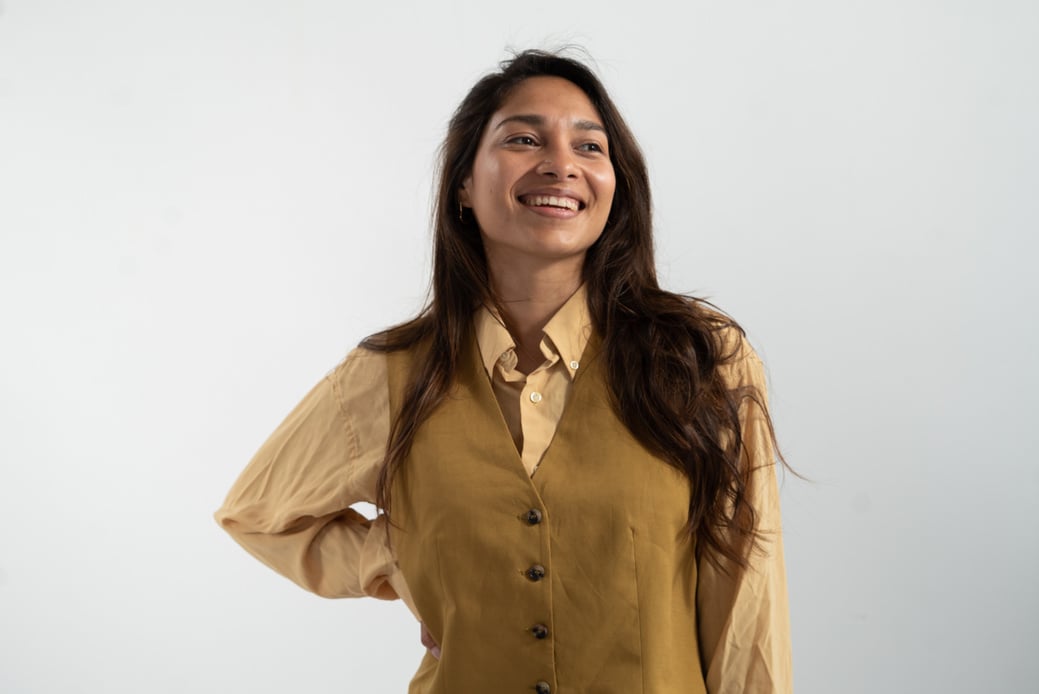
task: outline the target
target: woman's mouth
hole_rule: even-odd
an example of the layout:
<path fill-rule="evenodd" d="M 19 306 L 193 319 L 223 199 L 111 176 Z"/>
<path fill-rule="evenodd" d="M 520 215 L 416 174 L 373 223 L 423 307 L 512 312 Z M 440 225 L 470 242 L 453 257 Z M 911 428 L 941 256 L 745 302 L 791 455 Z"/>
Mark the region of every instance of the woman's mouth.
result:
<path fill-rule="evenodd" d="M 530 207 L 547 208 L 552 208 L 577 212 L 581 210 L 583 206 L 581 202 L 573 198 L 567 197 L 547 195 L 526 195 L 519 198 L 520 202 L 526 206 Z"/>

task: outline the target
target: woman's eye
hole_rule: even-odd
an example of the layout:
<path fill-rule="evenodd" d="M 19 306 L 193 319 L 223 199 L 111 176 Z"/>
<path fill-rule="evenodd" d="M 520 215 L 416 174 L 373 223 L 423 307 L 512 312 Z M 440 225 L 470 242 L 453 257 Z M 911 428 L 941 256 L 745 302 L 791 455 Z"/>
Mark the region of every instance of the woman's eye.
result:
<path fill-rule="evenodd" d="M 524 135 L 518 135 L 520 136 L 515 136 L 508 139 L 507 143 L 511 144 L 515 144 L 528 146 L 532 146 L 536 144 L 535 140 L 532 137 Z"/>
<path fill-rule="evenodd" d="M 603 152 L 604 150 L 600 144 L 596 142 L 590 142 L 580 145 L 579 148 L 580 150 L 590 152 Z"/>

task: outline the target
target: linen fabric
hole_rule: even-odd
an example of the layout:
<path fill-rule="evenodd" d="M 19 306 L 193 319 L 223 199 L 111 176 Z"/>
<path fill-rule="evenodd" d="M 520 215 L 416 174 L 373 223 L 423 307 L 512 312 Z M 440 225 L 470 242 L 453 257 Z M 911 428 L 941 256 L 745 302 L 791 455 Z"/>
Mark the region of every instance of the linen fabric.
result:
<path fill-rule="evenodd" d="M 497 402 L 527 472 L 533 476 L 555 432 L 568 399 L 572 382 L 579 370 L 581 358 L 591 334 L 591 322 L 587 306 L 586 290 L 583 284 L 546 324 L 540 347 L 543 363 L 526 375 L 517 369 L 518 360 L 515 341 L 496 312 L 484 308 L 477 312 L 473 323 L 482 363 L 491 382 Z"/>
<path fill-rule="evenodd" d="M 706 692 L 697 643 L 696 600 L 697 574 L 693 543 L 685 529 L 690 493 L 687 478 L 646 451 L 614 415 L 602 374 L 597 339 L 587 347 L 571 398 L 534 478 L 523 469 L 487 378 L 470 348 L 451 392 L 418 432 L 402 473 L 395 480 L 392 544 L 419 613 L 442 649 L 439 661 L 427 654 L 409 690 L 411 694 L 538 690 L 566 693 Z M 402 351 L 389 356 L 391 406 L 396 409 L 415 355 Z"/>
<path fill-rule="evenodd" d="M 391 383 L 400 378 L 403 354 L 392 357 L 358 348 L 311 390 L 262 446 L 232 488 L 215 518 L 251 554 L 308 590 L 327 597 L 399 598 L 442 639 L 446 673 L 459 641 L 444 632 L 443 615 L 463 604 L 474 610 L 487 603 L 479 586 L 454 588 L 468 593 L 449 596 L 454 607 L 433 606 L 441 597 L 422 583 L 422 560 L 404 559 L 418 573 L 407 579 L 399 561 L 400 537 L 391 546 L 384 517 L 365 518 L 350 505 L 374 500 L 375 481 L 385 452 L 392 410 Z M 749 568 L 720 570 L 702 559 L 697 566 L 677 538 L 670 545 L 673 567 L 688 563 L 671 587 L 672 625 L 687 622 L 688 635 L 672 638 L 679 650 L 647 646 L 640 634 L 636 658 L 630 630 L 627 634 L 628 662 L 645 658 L 648 668 L 657 654 L 668 654 L 655 672 L 687 672 L 694 664 L 710 694 L 791 692 L 789 628 L 775 467 L 766 420 L 755 406 L 743 407 L 745 464 L 754 471 L 748 491 L 764 541 L 762 551 L 752 553 Z M 541 348 L 547 362 L 530 374 L 535 386 L 510 371 L 511 338 L 494 316 L 482 309 L 475 322 L 476 337 L 472 355 L 487 390 L 470 389 L 469 406 L 479 399 L 484 426 L 492 421 L 489 440 L 497 441 L 485 469 L 509 477 L 511 490 L 550 519 L 540 527 L 549 539 L 527 553 L 570 561 L 564 549 L 573 537 L 552 551 L 553 519 L 567 516 L 567 487 L 580 488 L 576 482 L 561 483 L 568 457 L 580 461 L 586 445 L 572 436 L 575 426 L 594 441 L 601 426 L 623 439 L 610 408 L 592 407 L 593 417 L 563 414 L 580 378 L 590 383 L 580 401 L 602 403 L 602 376 L 583 376 L 597 368 L 585 353 L 590 335 L 584 293 L 579 291 L 550 322 Z M 647 602 L 630 583 L 615 596 L 597 593 L 597 583 L 583 581 L 570 565 L 571 581 L 541 560 L 546 576 L 535 582 L 523 575 L 521 562 L 501 585 L 550 586 L 557 600 L 567 593 L 571 606 L 623 597 L 640 619 Z M 508 661 L 532 663 L 524 654 L 546 644 L 557 650 L 560 637 L 573 654 L 579 625 L 533 616 L 510 632 L 519 645 Z M 740 357 L 725 370 L 731 386 L 753 385 L 764 395 L 763 367 L 749 346 L 741 340 Z M 583 692 L 580 661 L 569 656 L 561 671 L 542 672 L 558 686 L 551 691 Z M 464 573 L 464 532 L 439 534 L 434 547 L 458 558 L 452 569 Z M 687 483 L 661 461 L 653 459 L 651 479 L 674 478 L 655 493 L 673 493 Z M 629 528 L 631 538 L 667 529 L 667 524 L 641 526 L 637 514 L 613 520 L 615 528 Z M 434 681 L 437 664 L 425 657 L 412 689 Z M 463 491 L 448 467 L 438 467 L 446 474 L 435 482 L 459 499 Z M 637 691 L 668 692 L 698 691 L 661 680 Z M 525 403 L 538 415 L 549 409 L 535 405 L 562 401 L 558 416 L 522 416 Z M 503 531 L 497 551 L 504 557 L 520 551 Z M 515 674 L 517 691 L 530 691 L 534 671 Z M 641 544 L 630 538 L 632 556 L 621 568 L 632 569 Z M 420 610 L 409 588 L 410 581 L 421 586 Z M 549 435 L 530 435 L 528 430 L 548 422 Z M 628 677 L 646 677 L 641 665 L 627 669 Z M 553 481 L 551 493 L 536 506 L 542 487 Z M 530 629 L 542 625 L 549 632 L 540 639 Z M 649 511 L 666 513 L 667 504 L 652 504 Z M 581 521 L 594 529 L 601 518 L 588 517 Z M 537 404 L 529 398 L 531 391 L 544 396 Z M 446 424 L 465 431 L 470 422 Z M 606 684 L 594 691 L 622 691 Z M 520 517 L 508 517 L 525 531 Z M 616 574 L 631 579 L 631 570 Z M 670 512 L 680 505 L 672 498 Z"/>

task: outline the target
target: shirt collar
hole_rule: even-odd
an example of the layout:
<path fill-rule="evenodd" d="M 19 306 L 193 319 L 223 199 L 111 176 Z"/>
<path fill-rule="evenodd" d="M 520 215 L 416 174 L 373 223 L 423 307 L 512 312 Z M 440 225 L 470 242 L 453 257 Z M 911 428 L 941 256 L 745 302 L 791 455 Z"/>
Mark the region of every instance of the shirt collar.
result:
<path fill-rule="evenodd" d="M 588 309 L 586 287 L 582 284 L 545 325 L 541 349 L 547 355 L 558 354 L 571 378 L 575 376 L 580 364 L 579 360 L 591 336 L 591 321 Z M 474 325 L 482 361 L 488 374 L 492 379 L 495 366 L 515 349 L 515 341 L 496 312 L 483 305 L 474 316 Z"/>

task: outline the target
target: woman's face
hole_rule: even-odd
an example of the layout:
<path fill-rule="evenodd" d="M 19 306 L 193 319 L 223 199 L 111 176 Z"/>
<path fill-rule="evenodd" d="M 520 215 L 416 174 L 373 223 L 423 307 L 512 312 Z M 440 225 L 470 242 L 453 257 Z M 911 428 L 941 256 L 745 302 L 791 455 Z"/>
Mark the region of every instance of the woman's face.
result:
<path fill-rule="evenodd" d="M 598 112 L 582 90 L 567 80 L 555 77 L 532 77 L 517 85 L 489 121 L 484 132 L 469 176 L 464 180 L 459 199 L 464 206 L 471 207 L 480 228 L 489 261 L 494 265 L 581 258 L 600 235 L 608 219 L 615 188 L 614 170 L 610 160 L 606 134 Z"/>

